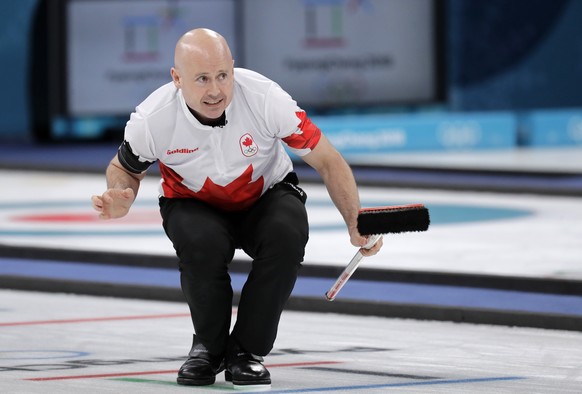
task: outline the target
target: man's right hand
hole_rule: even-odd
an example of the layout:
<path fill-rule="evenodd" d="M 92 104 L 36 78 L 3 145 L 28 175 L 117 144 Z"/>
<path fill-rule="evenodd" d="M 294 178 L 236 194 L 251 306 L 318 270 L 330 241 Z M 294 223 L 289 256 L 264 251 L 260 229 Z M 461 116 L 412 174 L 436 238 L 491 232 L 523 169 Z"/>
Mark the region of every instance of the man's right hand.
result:
<path fill-rule="evenodd" d="M 135 194 L 132 188 L 127 188 L 125 189 L 109 189 L 100 196 L 95 195 L 91 197 L 93 208 L 100 213 L 99 216 L 102 219 L 110 219 L 121 218 L 127 214 L 135 198 Z"/>

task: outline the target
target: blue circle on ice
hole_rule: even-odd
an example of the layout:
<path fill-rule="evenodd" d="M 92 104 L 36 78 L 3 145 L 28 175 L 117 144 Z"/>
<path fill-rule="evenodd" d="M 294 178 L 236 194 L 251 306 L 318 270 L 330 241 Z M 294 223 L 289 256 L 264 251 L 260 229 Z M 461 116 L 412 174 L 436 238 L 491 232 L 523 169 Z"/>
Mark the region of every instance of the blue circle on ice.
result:
<path fill-rule="evenodd" d="M 461 223 L 505 220 L 514 219 L 531 215 L 535 212 L 529 210 L 504 207 L 450 203 L 430 203 L 425 205 L 429 211 L 431 226 Z M 164 234 L 161 225 L 153 226 L 125 228 L 121 227 L 114 229 L 103 229 L 88 225 L 84 228 L 76 228 L 72 229 L 39 227 L 19 228 L 8 228 L 0 229 L 0 236 L 67 236 L 71 235 L 78 236 L 159 236 Z M 69 209 L 88 206 L 88 202 L 68 201 L 56 201 L 54 202 L 28 202 L 0 203 L 0 210 L 23 209 L 30 209 L 41 211 L 51 209 L 53 213 L 55 208 L 64 213 Z M 318 220 L 310 220 L 310 231 L 332 231 L 344 229 L 345 225 L 341 219 L 325 218 Z M 325 209 L 335 210 L 330 199 L 307 198 L 307 209 L 327 208 Z M 370 207 L 407 204 L 409 202 L 395 201 L 381 201 L 362 198 L 362 207 Z M 157 211 L 158 207 L 157 200 L 137 201 L 135 206 L 150 208 Z"/>

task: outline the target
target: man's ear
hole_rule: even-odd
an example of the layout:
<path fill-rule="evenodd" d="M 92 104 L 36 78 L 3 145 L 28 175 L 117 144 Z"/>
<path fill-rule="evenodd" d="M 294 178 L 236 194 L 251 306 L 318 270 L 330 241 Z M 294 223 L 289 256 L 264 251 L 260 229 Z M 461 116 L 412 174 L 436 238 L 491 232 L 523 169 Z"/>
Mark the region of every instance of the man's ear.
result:
<path fill-rule="evenodd" d="M 172 67 L 170 71 L 174 85 L 177 87 L 175 88 L 180 88 L 181 86 L 180 76 L 176 68 Z"/>

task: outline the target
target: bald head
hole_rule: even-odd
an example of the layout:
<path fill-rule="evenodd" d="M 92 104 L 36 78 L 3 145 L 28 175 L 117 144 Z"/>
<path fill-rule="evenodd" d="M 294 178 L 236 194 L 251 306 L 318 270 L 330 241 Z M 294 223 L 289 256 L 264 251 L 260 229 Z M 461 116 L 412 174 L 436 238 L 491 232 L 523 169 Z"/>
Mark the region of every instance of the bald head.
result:
<path fill-rule="evenodd" d="M 176 68 L 181 68 L 186 66 L 190 61 L 209 61 L 213 62 L 220 61 L 232 61 L 232 55 L 227 42 L 220 34 L 212 30 L 203 28 L 199 28 L 190 31 L 184 34 L 177 42 L 175 50 L 174 62 Z"/>
<path fill-rule="evenodd" d="M 174 85 L 181 90 L 186 103 L 196 114 L 199 119 L 210 120 L 219 118 L 223 113 L 232 100 L 234 79 L 234 63 L 230 49 L 225 39 L 219 34 L 211 30 L 202 28 L 192 30 L 184 34 L 178 41 L 175 48 L 174 65 L 171 70 Z"/>

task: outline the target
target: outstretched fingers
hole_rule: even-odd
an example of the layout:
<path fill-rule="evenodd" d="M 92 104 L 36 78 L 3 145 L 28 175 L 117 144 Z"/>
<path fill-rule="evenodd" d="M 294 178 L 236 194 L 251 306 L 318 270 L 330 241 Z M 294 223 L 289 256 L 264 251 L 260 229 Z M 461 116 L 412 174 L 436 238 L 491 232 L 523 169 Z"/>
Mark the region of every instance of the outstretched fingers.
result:
<path fill-rule="evenodd" d="M 134 193 L 132 189 L 128 188 L 123 190 L 115 189 L 109 189 L 104 192 L 102 196 L 92 196 L 91 200 L 94 209 L 100 213 L 99 216 L 102 219 L 110 219 L 123 217 L 127 214 L 134 200 Z"/>

